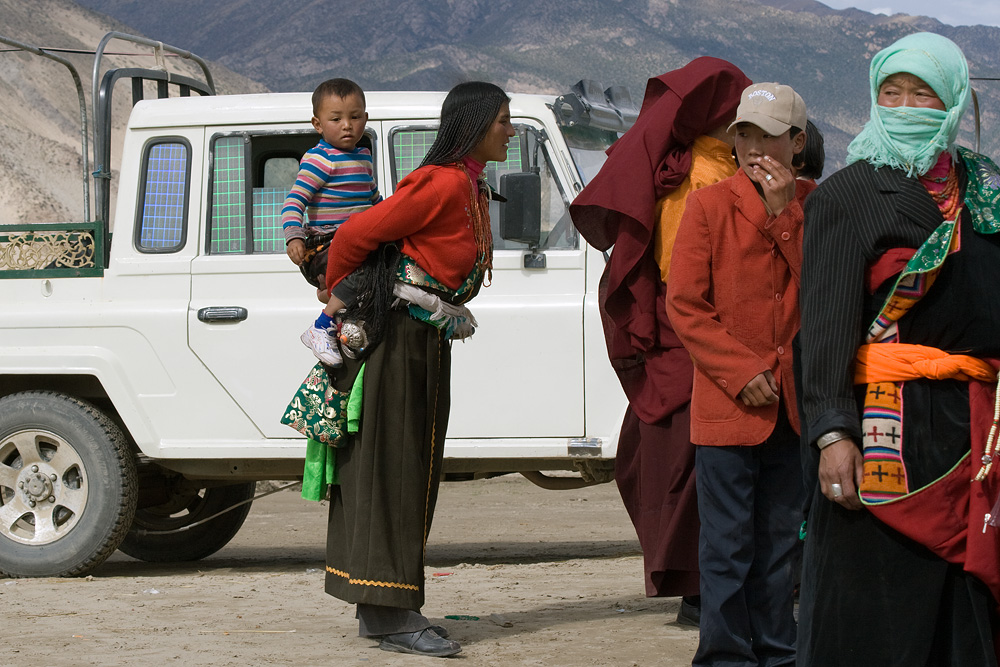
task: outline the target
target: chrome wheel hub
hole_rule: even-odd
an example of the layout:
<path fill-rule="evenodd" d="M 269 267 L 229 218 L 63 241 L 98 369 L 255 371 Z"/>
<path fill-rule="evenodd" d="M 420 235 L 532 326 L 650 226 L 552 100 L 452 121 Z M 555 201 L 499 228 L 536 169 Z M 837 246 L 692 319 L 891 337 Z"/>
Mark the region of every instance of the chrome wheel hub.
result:
<path fill-rule="evenodd" d="M 38 465 L 32 465 L 30 471 L 21 472 L 18 487 L 21 491 L 25 502 L 33 507 L 40 502 L 55 502 L 53 481 L 54 483 L 59 477 L 53 472 L 48 475 L 41 472 Z"/>
<path fill-rule="evenodd" d="M 69 532 L 81 518 L 87 499 L 87 479 L 82 460 L 71 444 L 53 433 L 27 429 L 0 439 L 0 535 L 19 543 L 35 546 L 51 543 Z"/>

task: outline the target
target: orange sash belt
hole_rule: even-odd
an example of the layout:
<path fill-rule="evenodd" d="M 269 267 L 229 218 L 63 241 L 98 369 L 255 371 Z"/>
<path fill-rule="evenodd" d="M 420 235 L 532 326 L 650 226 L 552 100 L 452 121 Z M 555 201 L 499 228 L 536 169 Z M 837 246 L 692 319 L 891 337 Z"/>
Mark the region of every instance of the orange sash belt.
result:
<path fill-rule="evenodd" d="M 985 361 L 968 355 L 950 354 L 934 347 L 901 343 L 876 343 L 862 345 L 857 352 L 854 382 L 860 384 L 879 382 L 899 382 L 921 378 L 937 379 L 979 380 L 986 382 L 997 382 L 997 371 Z"/>

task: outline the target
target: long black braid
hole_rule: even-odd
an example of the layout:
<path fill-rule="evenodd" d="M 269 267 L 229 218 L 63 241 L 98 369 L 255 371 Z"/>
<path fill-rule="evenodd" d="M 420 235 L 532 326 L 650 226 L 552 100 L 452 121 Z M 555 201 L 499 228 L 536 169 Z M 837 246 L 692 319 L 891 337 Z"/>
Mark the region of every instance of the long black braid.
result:
<path fill-rule="evenodd" d="M 442 106 L 440 126 L 435 140 L 422 162 L 421 166 L 451 164 L 470 154 L 484 137 L 499 113 L 501 106 L 510 99 L 501 88 L 491 83 L 479 81 L 472 81 L 456 85 L 448 94 Z"/>
<path fill-rule="evenodd" d="M 393 288 L 396 281 L 396 271 L 400 256 L 398 245 L 391 243 L 384 243 L 368 255 L 355 274 L 358 289 L 357 300 L 348 306 L 341 322 L 341 331 L 343 335 L 345 325 L 353 322 L 364 329 L 366 339 L 360 349 L 356 344 L 352 345 L 346 336 L 341 336 L 342 350 L 346 347 L 354 349 L 344 351 L 349 357 L 358 358 L 371 351 L 384 337 L 386 324 L 386 317 L 394 300 Z"/>

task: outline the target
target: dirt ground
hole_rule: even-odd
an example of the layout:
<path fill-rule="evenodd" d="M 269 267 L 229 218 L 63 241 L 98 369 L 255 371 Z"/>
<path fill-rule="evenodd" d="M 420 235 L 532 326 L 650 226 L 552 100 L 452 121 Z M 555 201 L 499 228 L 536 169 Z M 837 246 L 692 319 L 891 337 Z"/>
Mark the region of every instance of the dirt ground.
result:
<path fill-rule="evenodd" d="M 373 641 L 358 637 L 353 608 L 323 593 L 323 577 L 326 504 L 305 501 L 292 489 L 256 501 L 241 532 L 227 547 L 205 560 L 181 565 L 144 563 L 117 553 L 86 579 L 0 579 L 0 630 L 9 647 L 0 658 L 0 665 L 102 666 L 133 665 L 426 665 L 436 659 L 382 652 Z M 423 612 L 463 644 L 463 652 L 445 664 L 571 666 L 608 665 L 689 666 L 697 643 L 697 630 L 674 624 L 679 598 L 644 598 L 641 557 L 636 536 L 613 483 L 572 491 L 543 491 L 515 474 L 494 479 L 443 484 L 427 551 L 427 599 Z"/>

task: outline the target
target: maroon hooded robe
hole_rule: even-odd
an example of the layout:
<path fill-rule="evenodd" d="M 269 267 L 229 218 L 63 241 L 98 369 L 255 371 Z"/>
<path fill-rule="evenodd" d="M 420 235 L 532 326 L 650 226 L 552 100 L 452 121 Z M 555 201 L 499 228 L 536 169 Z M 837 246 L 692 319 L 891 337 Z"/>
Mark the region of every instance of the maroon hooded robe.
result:
<path fill-rule="evenodd" d="M 665 309 L 665 289 L 653 253 L 656 202 L 684 182 L 691 165 L 691 146 L 696 138 L 734 120 L 741 92 L 752 83 L 736 66 L 718 58 L 700 57 L 680 69 L 649 79 L 638 121 L 608 151 L 608 161 L 569 207 L 574 224 L 589 243 L 602 251 L 615 246 L 601 280 L 599 301 L 610 358 L 630 403 L 622 427 L 616 461 L 616 481 L 639 538 L 644 557 L 647 596 L 698 595 L 699 588 L 697 549 L 699 528 L 694 477 L 694 449 L 689 440 L 689 406 L 693 373 L 692 361 L 671 328 Z"/>

